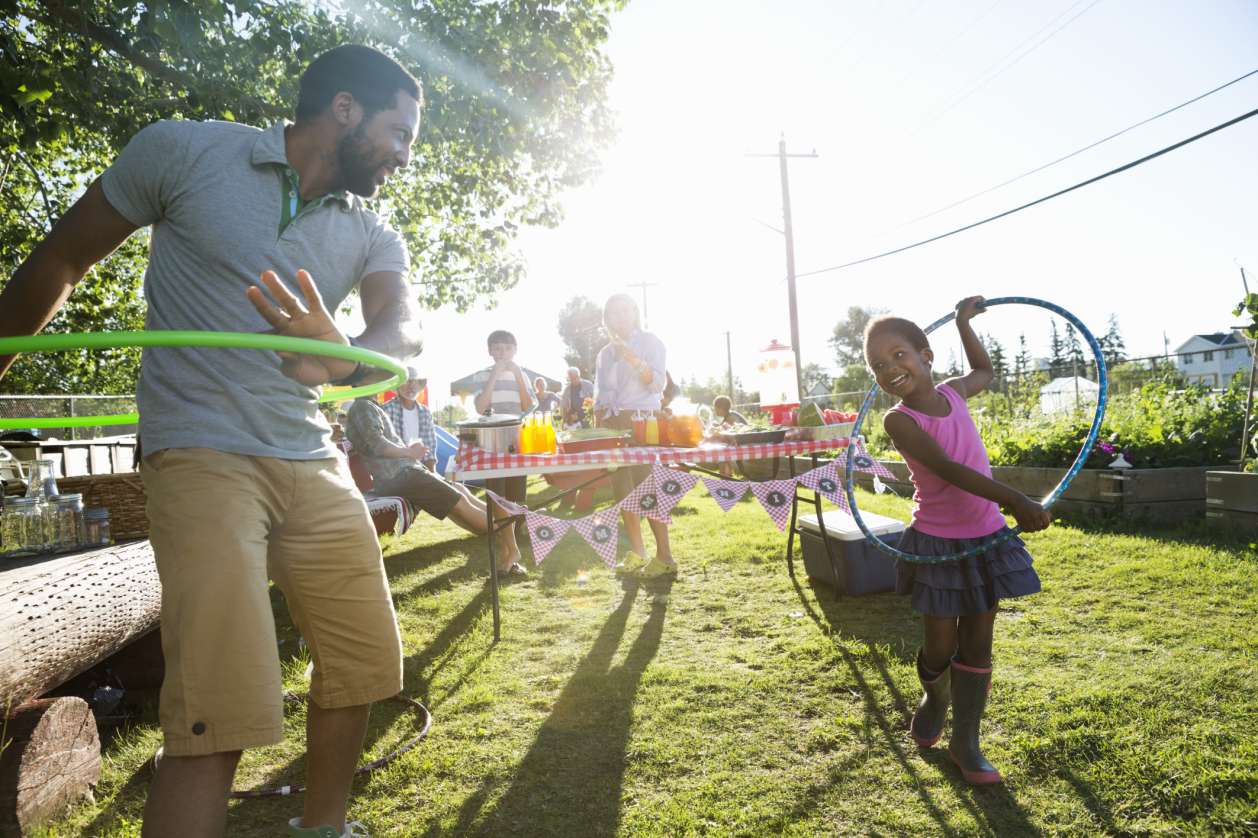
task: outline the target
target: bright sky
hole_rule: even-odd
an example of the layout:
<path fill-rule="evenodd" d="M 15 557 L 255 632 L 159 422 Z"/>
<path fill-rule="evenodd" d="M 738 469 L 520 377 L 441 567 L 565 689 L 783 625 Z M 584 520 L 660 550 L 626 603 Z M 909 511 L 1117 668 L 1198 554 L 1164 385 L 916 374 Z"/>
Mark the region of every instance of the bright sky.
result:
<path fill-rule="evenodd" d="M 1079 148 L 1258 67 L 1258 4 L 1248 0 L 1142 2 L 1138 0 L 960 0 L 946 4 L 899 0 L 877 4 L 820 0 L 633 0 L 613 21 L 609 52 L 617 71 L 610 95 L 621 129 L 599 180 L 566 196 L 567 219 L 555 230 L 527 230 L 521 241 L 530 275 L 491 312 L 426 312 L 424 367 L 436 402 L 443 405 L 449 381 L 488 363 L 483 338 L 493 327 L 511 328 L 520 339 L 522 363 L 558 378 L 563 369 L 557 310 L 577 292 L 600 302 L 631 283 L 648 282 L 648 326 L 664 340 L 675 379 L 725 375 L 725 330 L 732 332 L 735 375 L 746 380 L 757 350 L 774 338 L 789 341 L 783 238 L 765 225 L 782 226 L 777 160 L 745 157 L 746 152 L 773 153 L 782 132 L 792 152 L 818 151 L 819 159 L 793 160 L 789 170 L 799 272 L 834 265 L 946 231 L 1089 178 L 1251 110 L 1258 101 L 1258 76 L 1032 177 L 917 224 L 903 223 Z M 833 366 L 827 338 L 849 305 L 886 308 L 925 324 L 966 294 L 1040 296 L 1071 310 L 1100 335 L 1115 312 L 1131 354 L 1161 353 L 1164 331 L 1173 349 L 1193 333 L 1222 330 L 1242 292 L 1238 264 L 1258 288 L 1258 116 L 1129 172 L 954 238 L 855 268 L 798 280 L 802 360 Z M 1035 308 L 995 308 L 975 324 L 1011 345 L 1024 330 L 1035 351 L 1045 352 L 1049 315 Z M 935 345 L 945 359 L 955 339 Z"/>

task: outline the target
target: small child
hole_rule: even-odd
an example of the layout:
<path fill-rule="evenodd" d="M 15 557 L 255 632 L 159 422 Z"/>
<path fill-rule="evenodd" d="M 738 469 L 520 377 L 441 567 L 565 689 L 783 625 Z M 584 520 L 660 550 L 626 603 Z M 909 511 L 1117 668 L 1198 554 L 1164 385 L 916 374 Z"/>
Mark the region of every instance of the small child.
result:
<path fill-rule="evenodd" d="M 992 479 L 987 454 L 965 403 L 993 380 L 992 363 L 969 321 L 984 310 L 982 297 L 968 297 L 957 304 L 956 324 L 972 372 L 935 386 L 930 372 L 934 356 L 924 331 L 906 319 L 880 316 L 867 326 L 863 349 L 870 369 L 881 389 L 900 400 L 884 417 L 884 428 L 907 464 L 915 488 L 913 521 L 899 542 L 899 549 L 914 555 L 945 555 L 963 551 L 1008 529 L 999 507 L 1006 507 L 1025 533 L 1047 528 L 1051 516 L 1039 503 Z M 917 670 L 924 692 L 910 725 L 910 735 L 920 748 L 930 748 L 941 738 L 950 699 L 953 706 L 953 733 L 947 750 L 968 784 L 998 784 L 1002 777 L 980 751 L 979 730 L 991 681 L 991 653 L 994 622 L 999 599 L 1038 593 L 1041 584 L 1022 540 L 1014 535 L 972 557 L 934 564 L 898 562 L 898 591 L 911 594 L 912 607 L 923 615 L 924 644 L 917 657 Z"/>

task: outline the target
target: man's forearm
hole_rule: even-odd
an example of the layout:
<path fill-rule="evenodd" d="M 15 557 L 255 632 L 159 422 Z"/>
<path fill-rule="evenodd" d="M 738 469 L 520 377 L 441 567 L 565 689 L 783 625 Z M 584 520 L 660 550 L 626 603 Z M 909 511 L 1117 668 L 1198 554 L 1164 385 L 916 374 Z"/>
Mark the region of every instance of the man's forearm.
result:
<path fill-rule="evenodd" d="M 414 308 L 408 300 L 399 299 L 384 305 L 356 340 L 360 346 L 386 355 L 393 358 L 409 358 L 419 354 L 422 347 L 420 325 Z M 385 378 L 389 373 L 372 369 L 363 381 L 373 381 Z"/>
<path fill-rule="evenodd" d="M 0 293 L 0 337 L 34 335 L 44 328 L 68 298 L 73 288 L 86 271 L 54 257 L 42 243 L 15 273 Z M 0 356 L 0 375 L 4 375 L 17 356 Z"/>

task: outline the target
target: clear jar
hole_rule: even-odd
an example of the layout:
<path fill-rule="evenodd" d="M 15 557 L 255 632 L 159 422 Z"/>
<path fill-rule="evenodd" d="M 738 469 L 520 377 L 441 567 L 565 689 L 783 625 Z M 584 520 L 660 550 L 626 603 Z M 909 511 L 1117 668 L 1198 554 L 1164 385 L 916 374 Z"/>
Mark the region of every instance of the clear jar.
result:
<path fill-rule="evenodd" d="M 44 551 L 47 542 L 43 508 L 39 498 L 10 498 L 0 518 L 0 548 L 4 557 L 12 558 L 36 555 Z"/>
<path fill-rule="evenodd" d="M 55 498 L 59 493 L 56 481 L 58 469 L 56 460 L 49 458 L 42 458 L 33 460 L 29 468 L 26 497 L 38 499 Z"/>
<path fill-rule="evenodd" d="M 83 547 L 103 547 L 112 544 L 108 509 L 104 507 L 92 507 L 85 510 L 83 514 L 84 528 Z"/>
<path fill-rule="evenodd" d="M 48 506 L 50 511 L 48 517 L 50 524 L 48 533 L 51 543 L 51 549 L 60 553 L 75 551 L 80 548 L 83 538 L 84 511 L 82 501 L 82 495 L 77 492 L 57 496 Z"/>

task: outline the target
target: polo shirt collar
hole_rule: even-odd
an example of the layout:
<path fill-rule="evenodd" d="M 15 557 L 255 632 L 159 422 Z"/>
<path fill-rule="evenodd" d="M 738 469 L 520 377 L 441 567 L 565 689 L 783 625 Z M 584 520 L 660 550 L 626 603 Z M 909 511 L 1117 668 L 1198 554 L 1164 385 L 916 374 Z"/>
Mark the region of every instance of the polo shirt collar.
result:
<path fill-rule="evenodd" d="M 251 158 L 252 165 L 259 166 L 272 164 L 290 168 L 286 157 L 285 130 L 289 123 L 281 121 L 261 132 L 254 143 Z M 352 209 L 354 205 L 354 197 L 346 190 L 329 193 L 324 197 L 339 200 L 346 209 Z"/>

